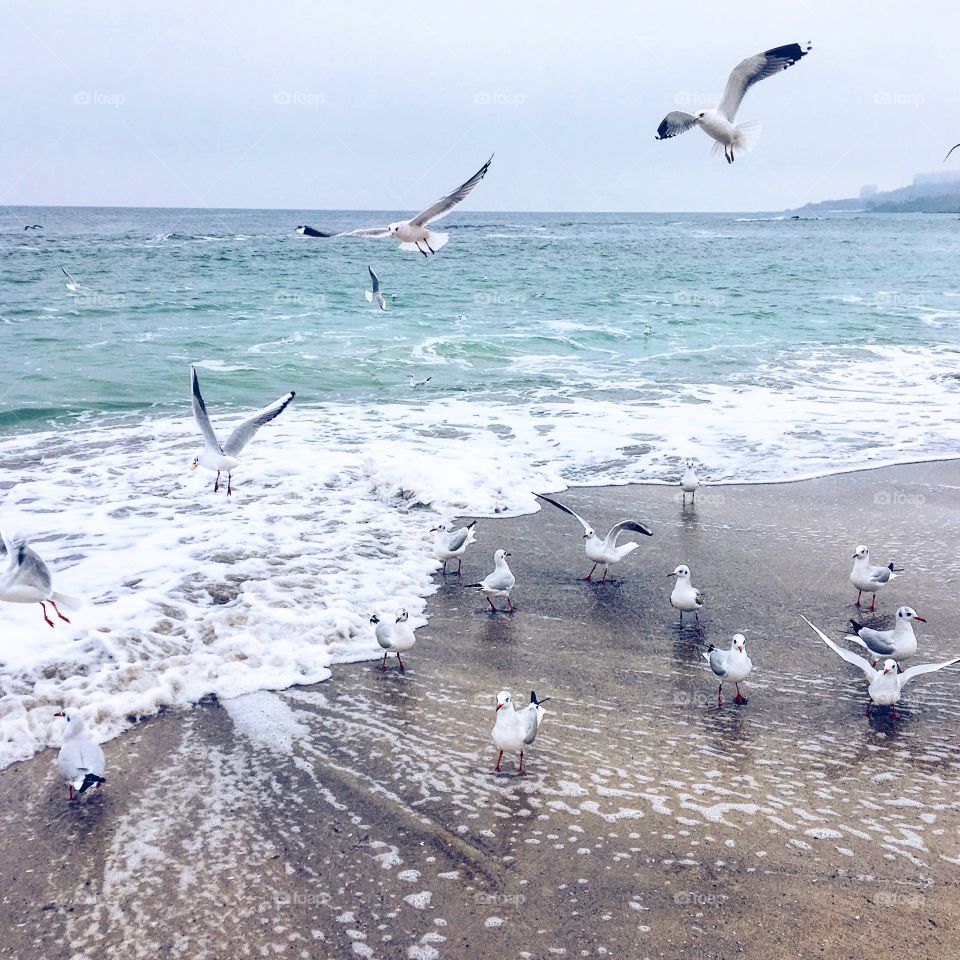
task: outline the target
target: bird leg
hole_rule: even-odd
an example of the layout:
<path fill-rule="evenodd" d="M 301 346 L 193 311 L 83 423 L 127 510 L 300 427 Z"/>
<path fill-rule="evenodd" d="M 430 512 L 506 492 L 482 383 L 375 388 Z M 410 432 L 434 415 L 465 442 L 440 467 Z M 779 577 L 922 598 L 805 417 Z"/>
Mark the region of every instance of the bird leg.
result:
<path fill-rule="evenodd" d="M 220 472 L 218 469 L 216 476 L 214 490 L 216 494 L 219 490 L 219 486 Z"/>
<path fill-rule="evenodd" d="M 858 597 L 855 606 L 860 609 L 861 603 L 862 591 L 858 591 Z"/>
<path fill-rule="evenodd" d="M 68 801 L 74 801 L 74 789 L 72 784 L 68 784 Z"/>
<path fill-rule="evenodd" d="M 868 703 L 864 711 L 864 716 L 869 718 L 872 714 L 872 701 L 868 699 Z"/>
<path fill-rule="evenodd" d="M 435 254 L 436 251 L 430 246 L 429 241 L 425 239 L 424 242 L 427 247 L 427 248 L 431 254 Z"/>
<path fill-rule="evenodd" d="M 386 669 L 386 662 L 387 652 L 384 652 L 380 667 L 381 671 L 385 671 Z"/>
<path fill-rule="evenodd" d="M 400 672 L 405 672 L 405 668 L 399 653 L 398 651 L 396 655 L 399 666 Z"/>
<path fill-rule="evenodd" d="M 232 473 L 228 472 L 228 477 L 227 496 L 232 496 Z"/>
<path fill-rule="evenodd" d="M 747 698 L 743 696 L 739 688 L 739 683 L 736 683 L 737 694 L 736 696 L 733 701 L 739 704 L 744 704 L 748 702 Z"/>
<path fill-rule="evenodd" d="M 58 617 L 65 622 L 70 623 L 70 620 L 60 612 L 54 600 L 50 599 L 49 601 L 53 607 Z"/>
<path fill-rule="evenodd" d="M 461 577 L 462 573 L 462 558 L 458 556 L 458 567 L 456 575 Z"/>
<path fill-rule="evenodd" d="M 500 769 L 500 763 L 502 759 L 503 755 L 502 749 L 499 753 L 498 759 L 495 767 L 491 773 L 497 773 L 501 772 Z"/>
<path fill-rule="evenodd" d="M 50 627 L 54 627 L 54 624 L 47 614 L 45 603 L 44 601 L 39 601 L 43 612 L 43 617 L 46 622 Z"/>
<path fill-rule="evenodd" d="M 718 707 L 723 705 L 724 702 L 722 698 L 722 683 L 718 685 L 717 703 Z"/>
<path fill-rule="evenodd" d="M 447 562 L 445 559 L 443 562 L 442 571 L 441 575 L 444 576 L 446 575 L 446 566 Z"/>
<path fill-rule="evenodd" d="M 418 240 L 415 244 L 418 250 L 425 258 L 429 256 L 428 255 L 420 246 L 420 242 Z"/>
<path fill-rule="evenodd" d="M 491 609 L 495 612 L 496 612 L 497 608 L 495 606 L 492 602 L 491 598 L 489 596 L 486 598 Z"/>
<path fill-rule="evenodd" d="M 869 609 L 869 613 L 875 611 L 876 607 L 876 592 L 872 596 L 872 603 Z"/>
<path fill-rule="evenodd" d="M 605 582 L 609 567 L 605 566 L 604 569 L 603 574 L 600 581 L 601 583 Z"/>
<path fill-rule="evenodd" d="M 508 606 L 508 611 L 512 613 L 516 611 L 517 609 L 513 604 L 511 599 L 509 595 L 507 596 Z"/>
<path fill-rule="evenodd" d="M 594 563 L 593 567 L 591 569 L 586 576 L 580 578 L 585 581 L 590 581 L 598 563 Z"/>
<path fill-rule="evenodd" d="M 526 771 L 523 765 L 523 759 L 524 755 L 523 751 L 520 751 L 520 758 L 518 772 L 519 775 L 525 775 Z"/>

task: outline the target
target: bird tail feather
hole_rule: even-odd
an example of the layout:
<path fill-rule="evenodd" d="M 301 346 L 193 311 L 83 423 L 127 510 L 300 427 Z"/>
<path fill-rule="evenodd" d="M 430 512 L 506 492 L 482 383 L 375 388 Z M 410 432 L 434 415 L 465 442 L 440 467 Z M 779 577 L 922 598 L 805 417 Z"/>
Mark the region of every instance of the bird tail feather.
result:
<path fill-rule="evenodd" d="M 736 133 L 733 144 L 734 149 L 743 152 L 749 152 L 756 146 L 762 131 L 762 127 L 759 121 L 749 121 L 736 125 Z"/>
<path fill-rule="evenodd" d="M 367 302 L 373 302 L 373 293 L 370 291 L 364 291 L 364 296 Z"/>
<path fill-rule="evenodd" d="M 105 778 L 96 775 L 92 773 L 87 773 L 84 778 L 78 789 L 78 794 L 81 795 L 92 786 L 101 784 L 106 782 Z"/>
<path fill-rule="evenodd" d="M 69 611 L 75 611 L 80 609 L 82 605 L 82 601 L 77 598 L 57 592 L 53 592 L 51 599 L 58 605 Z"/>

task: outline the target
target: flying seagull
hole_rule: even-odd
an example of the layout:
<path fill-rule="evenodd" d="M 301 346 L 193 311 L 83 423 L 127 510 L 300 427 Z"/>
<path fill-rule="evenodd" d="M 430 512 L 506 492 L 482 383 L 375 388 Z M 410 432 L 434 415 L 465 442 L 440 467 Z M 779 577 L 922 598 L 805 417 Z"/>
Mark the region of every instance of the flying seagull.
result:
<path fill-rule="evenodd" d="M 486 174 L 492 162 L 492 154 L 490 159 L 469 179 L 451 193 L 443 197 L 409 220 L 395 222 L 383 227 L 360 228 L 341 232 L 324 232 L 308 226 L 297 227 L 299 234 L 329 238 L 347 236 L 373 237 L 377 238 L 392 237 L 400 241 L 400 250 L 419 251 L 425 257 L 436 252 L 448 241 L 448 234 L 427 230 L 428 225 L 446 215 L 469 195 Z"/>
<path fill-rule="evenodd" d="M 44 619 L 51 628 L 55 625 L 48 615 L 46 607 L 48 602 L 60 620 L 69 623 L 69 619 L 60 611 L 58 604 L 69 610 L 79 609 L 80 601 L 53 590 L 51 573 L 47 565 L 37 553 L 21 540 L 7 541 L 0 533 L 0 559 L 9 553 L 10 561 L 8 568 L 0 577 L 0 601 L 19 603 L 40 603 Z"/>
<path fill-rule="evenodd" d="M 66 287 L 69 292 L 79 292 L 80 288 L 80 284 L 76 280 L 66 269 L 65 267 L 61 266 L 61 270 L 67 279 Z"/>
<path fill-rule="evenodd" d="M 610 567 L 619 562 L 639 547 L 638 543 L 632 541 L 618 546 L 616 541 L 624 530 L 641 533 L 647 536 L 653 536 L 652 531 L 640 522 L 633 520 L 622 520 L 613 526 L 605 538 L 600 538 L 589 523 L 576 512 L 557 501 L 544 495 L 534 494 L 539 498 L 553 505 L 576 519 L 584 529 L 585 550 L 588 560 L 593 561 L 593 568 L 581 579 L 589 581 L 598 565 L 603 565 L 603 573 L 600 582 L 604 582 Z"/>
<path fill-rule="evenodd" d="M 218 492 L 221 470 L 228 473 L 227 496 L 232 495 L 232 470 L 237 466 L 240 453 L 253 438 L 260 427 L 274 419 L 286 408 L 296 395 L 293 390 L 239 424 L 230 435 L 226 442 L 221 446 L 212 427 L 200 389 L 195 368 L 191 366 L 191 384 L 193 413 L 205 441 L 205 448 L 202 454 L 192 461 L 191 470 L 200 466 L 217 473 L 213 492 Z"/>
<path fill-rule="evenodd" d="M 900 700 L 903 686 L 916 676 L 940 670 L 960 661 L 960 657 L 956 657 L 941 663 L 927 663 L 914 666 L 900 672 L 896 659 L 887 659 L 883 662 L 882 669 L 875 669 L 867 659 L 851 651 L 840 647 L 831 640 L 817 627 L 804 617 L 802 618 L 826 644 L 844 660 L 858 667 L 867 679 L 870 702 L 866 710 L 869 715 L 871 705 L 887 705 L 893 708 L 893 716 L 896 716 L 895 705 Z"/>
<path fill-rule="evenodd" d="M 736 152 L 749 150 L 749 136 L 753 123 L 734 124 L 734 119 L 746 92 L 758 81 L 774 75 L 796 63 L 811 50 L 812 44 L 808 43 L 805 49 L 796 43 L 773 48 L 745 59 L 736 66 L 730 75 L 720 103 L 716 108 L 693 114 L 682 111 L 673 111 L 667 114 L 657 130 L 656 139 L 668 139 L 699 125 L 716 142 L 715 153 L 722 144 L 727 162 L 733 163 Z"/>
<path fill-rule="evenodd" d="M 368 266 L 368 271 L 371 279 L 372 291 L 365 291 L 364 296 L 367 302 L 373 303 L 375 300 L 381 310 L 386 310 L 384 297 L 380 291 L 380 285 L 379 278 L 372 269 L 372 267 Z"/>
<path fill-rule="evenodd" d="M 519 752 L 518 775 L 526 774 L 523 764 L 524 747 L 532 745 L 535 740 L 539 726 L 546 712 L 541 705 L 551 698 L 538 699 L 534 691 L 531 691 L 530 702 L 521 710 L 517 711 L 513 704 L 511 694 L 505 690 L 498 692 L 496 703 L 496 718 L 492 736 L 493 741 L 499 752 L 497 764 L 491 773 L 501 773 L 500 764 L 505 750 L 514 753 Z"/>

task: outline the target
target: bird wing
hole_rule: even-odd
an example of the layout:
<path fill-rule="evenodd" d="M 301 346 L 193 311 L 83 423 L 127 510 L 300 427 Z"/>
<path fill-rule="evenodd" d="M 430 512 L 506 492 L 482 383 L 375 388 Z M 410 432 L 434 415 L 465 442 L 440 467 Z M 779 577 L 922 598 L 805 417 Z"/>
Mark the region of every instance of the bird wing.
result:
<path fill-rule="evenodd" d="M 950 149 L 945 157 L 943 162 L 947 162 L 946 161 L 955 149 L 956 150 L 959 146 L 960 148 L 960 143 L 956 144 L 958 145 L 955 145 Z"/>
<path fill-rule="evenodd" d="M 681 111 L 673 111 L 668 113 L 659 126 L 655 139 L 662 140 L 676 136 L 690 129 L 695 126 L 698 118 L 694 115 Z"/>
<path fill-rule="evenodd" d="M 576 518 L 583 528 L 585 532 L 589 532 L 593 529 L 588 522 L 578 514 L 569 508 L 557 501 L 547 496 L 538 494 L 533 494 L 538 498 L 543 500 L 553 505 L 562 511 Z"/>
<path fill-rule="evenodd" d="M 276 418 L 289 404 L 295 397 L 295 390 L 287 394 L 279 398 L 267 407 L 256 413 L 238 425 L 230 435 L 223 447 L 223 453 L 228 456 L 237 456 L 254 436 L 260 427 Z"/>
<path fill-rule="evenodd" d="M 540 720 L 540 709 L 535 704 L 531 704 L 517 713 L 523 733 L 523 740 L 525 744 L 532 744 L 536 736 Z"/>
<path fill-rule="evenodd" d="M 488 575 L 480 585 L 491 590 L 501 591 L 510 589 L 515 584 L 515 577 L 509 569 L 501 571 L 495 570 Z"/>
<path fill-rule="evenodd" d="M 724 677 L 727 673 L 726 660 L 727 658 L 724 651 L 715 648 L 709 652 L 703 652 L 703 655 L 707 661 L 713 673 L 719 678 Z"/>
<path fill-rule="evenodd" d="M 846 638 L 857 641 L 868 650 L 876 654 L 883 655 L 889 655 L 893 654 L 895 647 L 890 637 L 892 637 L 892 632 L 884 632 L 872 630 L 868 628 L 862 628 L 858 636 L 851 638 Z"/>
<path fill-rule="evenodd" d="M 732 122 L 745 94 L 754 84 L 787 68 L 797 62 L 811 50 L 811 44 L 804 49 L 796 43 L 773 48 L 742 60 L 730 74 L 722 99 L 717 109 Z"/>
<path fill-rule="evenodd" d="M 77 285 L 76 279 L 62 266 L 61 267 L 62 271 L 69 281 Z"/>
<path fill-rule="evenodd" d="M 337 237 L 342 236 L 383 237 L 388 237 L 390 233 L 389 227 L 373 227 L 371 228 L 360 228 L 333 234 L 328 234 L 325 236 L 333 236 Z"/>
<path fill-rule="evenodd" d="M 813 624 L 805 617 L 801 615 L 802 619 L 819 635 L 821 639 L 843 659 L 861 669 L 868 680 L 872 682 L 878 673 L 866 659 L 853 652 L 840 647 L 827 637 L 825 633 Z"/>
<path fill-rule="evenodd" d="M 892 572 L 888 567 L 877 566 L 869 568 L 868 577 L 869 582 L 881 585 L 888 583 L 892 576 Z"/>
<path fill-rule="evenodd" d="M 218 453 L 223 452 L 212 427 L 200 389 L 196 369 L 191 366 L 191 384 L 193 413 L 204 439 L 206 447 Z"/>
<path fill-rule="evenodd" d="M 459 550 L 466 542 L 471 532 L 465 527 L 451 533 L 448 543 L 448 550 L 452 552 Z"/>
<path fill-rule="evenodd" d="M 653 536 L 653 532 L 647 527 L 638 521 L 630 520 L 623 520 L 613 526 L 607 536 L 607 542 L 612 545 L 616 543 L 617 538 L 621 532 L 627 530 L 641 533 L 647 536 Z"/>
<path fill-rule="evenodd" d="M 372 287 L 372 292 L 374 295 L 378 293 L 380 289 L 380 284 L 379 279 L 375 273 L 372 269 L 372 267 L 368 266 L 368 271 L 371 279 Z"/>
<path fill-rule="evenodd" d="M 449 213 L 453 208 L 467 197 L 484 177 L 492 162 L 493 154 L 488 161 L 469 179 L 451 193 L 443 197 L 411 219 L 410 224 L 423 227 Z"/>
<path fill-rule="evenodd" d="M 899 676 L 901 686 L 915 677 L 923 674 L 937 671 L 956 663 L 960 661 L 960 657 L 956 657 L 941 663 L 930 663 L 913 666 L 903 671 Z"/>

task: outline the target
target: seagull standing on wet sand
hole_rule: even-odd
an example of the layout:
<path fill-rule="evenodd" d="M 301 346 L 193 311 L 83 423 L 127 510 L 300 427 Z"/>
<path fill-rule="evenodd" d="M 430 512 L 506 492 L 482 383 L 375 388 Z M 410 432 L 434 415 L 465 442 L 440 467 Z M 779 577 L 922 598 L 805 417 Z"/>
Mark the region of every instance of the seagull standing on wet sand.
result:
<path fill-rule="evenodd" d="M 247 444 L 252 440 L 260 427 L 274 419 L 283 412 L 296 395 L 294 390 L 279 398 L 270 405 L 240 423 L 233 431 L 225 443 L 221 446 L 212 427 L 200 389 L 196 370 L 191 365 L 191 384 L 193 413 L 205 441 L 204 452 L 193 460 L 191 470 L 200 466 L 217 473 L 213 492 L 218 492 L 221 472 L 226 471 L 228 475 L 227 495 L 232 496 L 232 471 L 239 463 L 238 457 Z"/>
<path fill-rule="evenodd" d="M 686 461 L 686 469 L 680 481 L 680 485 L 682 492 L 682 503 L 686 503 L 686 495 L 691 493 L 691 501 L 695 503 L 695 493 L 701 483 L 694 468 L 694 464 L 692 460 Z"/>
<path fill-rule="evenodd" d="M 514 707 L 511 695 L 508 691 L 503 690 L 498 693 L 496 703 L 496 719 L 491 738 L 499 752 L 496 766 L 490 773 L 501 773 L 500 765 L 504 752 L 519 753 L 518 775 L 526 774 L 523 764 L 524 748 L 533 744 L 540 724 L 546 712 L 541 705 L 551 698 L 538 699 L 534 691 L 531 691 L 530 703 L 518 712 Z"/>
<path fill-rule="evenodd" d="M 744 704 L 748 702 L 740 691 L 739 684 L 751 673 L 753 665 L 745 650 L 745 637 L 738 633 L 733 636 L 730 648 L 725 651 L 717 648 L 711 644 L 702 654 L 708 663 L 714 675 L 720 680 L 717 697 L 717 705 L 722 707 L 722 682 L 735 682 L 737 692 L 734 702 Z"/>
<path fill-rule="evenodd" d="M 415 631 L 408 625 L 409 615 L 405 609 L 399 609 L 396 614 L 393 624 L 381 621 L 375 613 L 369 621 L 374 625 L 376 638 L 380 647 L 385 651 L 381 663 L 381 671 L 386 671 L 386 660 L 389 652 L 395 652 L 400 672 L 405 672 L 405 667 L 401 658 L 400 654 L 411 649 L 416 641 Z"/>
<path fill-rule="evenodd" d="M 68 799 L 72 801 L 76 793 L 78 798 L 94 785 L 98 790 L 105 781 L 105 759 L 102 749 L 92 738 L 81 715 L 59 711 L 53 716 L 65 718 L 67 723 L 62 746 L 59 752 L 57 762 L 58 768 L 68 785 Z"/>
<path fill-rule="evenodd" d="M 69 619 L 60 611 L 58 604 L 71 611 L 79 608 L 81 604 L 78 600 L 53 590 L 51 573 L 46 563 L 23 541 L 7 541 L 0 533 L 0 558 L 9 555 L 10 561 L 7 569 L 0 577 L 0 601 L 19 603 L 40 603 L 44 619 L 51 628 L 55 625 L 48 615 L 46 607 L 48 602 L 60 620 L 69 623 Z"/>
<path fill-rule="evenodd" d="M 460 576 L 461 572 L 462 558 L 468 546 L 476 542 L 474 531 L 477 521 L 472 521 L 470 524 L 450 532 L 445 524 L 440 524 L 430 531 L 434 534 L 433 551 L 437 559 L 443 562 L 442 575 L 446 575 L 446 566 L 448 561 L 456 559 L 459 564 L 455 575 Z"/>
<path fill-rule="evenodd" d="M 382 238 L 391 237 L 400 241 L 400 250 L 418 251 L 425 257 L 436 252 L 445 245 L 450 236 L 446 233 L 434 232 L 427 229 L 428 225 L 445 216 L 470 194 L 483 178 L 491 165 L 493 156 L 489 160 L 469 179 L 451 193 L 445 196 L 409 220 L 395 222 L 383 227 L 361 228 L 339 232 L 325 232 L 306 226 L 298 227 L 298 231 L 306 235 L 328 238 L 350 236 Z"/>
<path fill-rule="evenodd" d="M 901 661 L 915 655 L 919 647 L 913 626 L 913 621 L 925 623 L 925 619 L 909 606 L 902 606 L 897 610 L 895 626 L 891 629 L 883 631 L 869 628 L 860 624 L 854 620 L 849 621 L 856 635 L 849 635 L 844 638 L 862 647 L 873 655 L 873 666 L 876 667 L 877 658 L 886 657 Z"/>
<path fill-rule="evenodd" d="M 856 605 L 859 609 L 861 605 L 862 592 L 872 593 L 872 603 L 868 611 L 876 611 L 876 596 L 880 589 L 896 577 L 897 570 L 892 562 L 885 567 L 870 564 L 869 549 L 864 545 L 859 545 L 853 556 L 854 562 L 850 577 L 851 582 L 859 590 Z"/>
<path fill-rule="evenodd" d="M 380 290 L 380 284 L 378 276 L 369 265 L 368 270 L 371 280 L 372 290 L 364 292 L 365 299 L 372 304 L 375 300 L 381 310 L 386 310 L 384 298 Z"/>
<path fill-rule="evenodd" d="M 515 584 L 515 577 L 508 566 L 506 558 L 512 555 L 499 548 L 494 555 L 495 569 L 480 583 L 469 585 L 481 590 L 493 611 L 498 610 L 493 603 L 492 597 L 505 597 L 508 605 L 508 611 L 512 613 L 517 609 L 512 603 L 510 594 Z"/>
<path fill-rule="evenodd" d="M 582 579 L 589 582 L 598 565 L 603 564 L 603 573 L 599 582 L 604 582 L 610 567 L 619 562 L 639 547 L 638 543 L 632 541 L 618 546 L 616 541 L 621 533 L 627 530 L 653 537 L 652 531 L 640 522 L 633 520 L 623 520 L 614 525 L 604 539 L 600 538 L 589 523 L 571 509 L 547 496 L 536 494 L 534 495 L 572 516 L 580 523 L 584 530 L 585 550 L 588 560 L 593 561 L 593 567 Z"/>
<path fill-rule="evenodd" d="M 930 663 L 913 666 L 901 672 L 895 659 L 885 659 L 881 669 L 875 669 L 868 660 L 853 652 L 840 647 L 831 640 L 817 627 L 805 617 L 801 617 L 827 645 L 843 659 L 859 668 L 867 679 L 870 702 L 865 712 L 868 716 L 872 705 L 886 705 L 892 708 L 892 715 L 896 717 L 895 705 L 900 701 L 903 686 L 913 678 L 931 672 L 938 671 L 960 661 L 960 657 L 956 657 L 941 663 Z"/>
<path fill-rule="evenodd" d="M 680 618 L 681 624 L 684 612 L 694 612 L 699 624 L 698 610 L 703 606 L 705 594 L 691 584 L 691 573 L 688 567 L 682 564 L 676 567 L 674 571 L 666 576 L 677 578 L 670 597 L 671 605 L 680 612 Z"/>
<path fill-rule="evenodd" d="M 684 111 L 673 111 L 667 114 L 657 130 L 656 139 L 661 140 L 670 138 L 698 126 L 715 141 L 714 152 L 718 152 L 722 145 L 727 163 L 734 162 L 736 152 L 749 151 L 751 136 L 757 125 L 753 123 L 734 124 L 734 119 L 746 93 L 755 83 L 788 68 L 810 52 L 812 45 L 808 43 L 805 49 L 797 42 L 770 49 L 741 61 L 730 74 L 720 103 L 716 108 L 692 114 Z"/>

